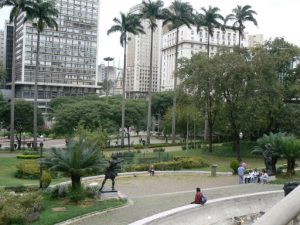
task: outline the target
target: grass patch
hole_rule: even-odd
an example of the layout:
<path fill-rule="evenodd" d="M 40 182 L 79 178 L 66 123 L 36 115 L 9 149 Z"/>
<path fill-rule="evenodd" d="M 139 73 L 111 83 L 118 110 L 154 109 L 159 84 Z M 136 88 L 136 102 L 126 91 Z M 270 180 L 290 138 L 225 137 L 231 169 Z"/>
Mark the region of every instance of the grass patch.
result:
<path fill-rule="evenodd" d="M 65 199 L 58 200 L 52 199 L 48 196 L 44 196 L 42 202 L 45 207 L 45 209 L 41 212 L 39 221 L 32 223 L 32 225 L 52 225 L 56 223 L 60 222 L 79 216 L 89 213 L 94 212 L 98 212 L 122 206 L 122 205 L 126 204 L 127 200 L 119 200 L 115 199 L 103 201 L 97 201 L 93 199 L 88 199 L 81 202 L 77 204 L 71 203 Z M 65 207 L 66 209 L 65 211 L 57 212 L 53 212 L 51 208 L 57 208 L 59 207 Z"/>
<path fill-rule="evenodd" d="M 11 186 L 30 185 L 39 185 L 39 180 L 20 179 L 15 177 L 14 175 L 16 171 L 16 166 L 18 163 L 26 161 L 25 159 L 9 158 L 0 158 L 0 178 L 1 176 L 0 182 L 0 186 Z M 53 179 L 51 184 L 54 184 L 62 182 L 68 180 L 67 178 L 59 178 L 57 179 Z"/>
<path fill-rule="evenodd" d="M 272 184 L 285 184 L 289 182 L 296 182 L 294 181 L 300 182 L 300 172 L 298 171 L 296 171 L 294 175 L 291 177 L 287 176 L 285 173 L 278 175 L 276 175 L 276 180 L 269 182 Z"/>

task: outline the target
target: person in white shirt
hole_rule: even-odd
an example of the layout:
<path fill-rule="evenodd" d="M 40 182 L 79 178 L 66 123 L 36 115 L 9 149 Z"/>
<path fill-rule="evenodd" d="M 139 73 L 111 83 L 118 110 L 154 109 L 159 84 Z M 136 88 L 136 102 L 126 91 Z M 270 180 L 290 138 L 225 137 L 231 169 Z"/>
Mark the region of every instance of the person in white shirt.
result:
<path fill-rule="evenodd" d="M 268 181 L 268 175 L 265 170 L 262 170 L 262 176 L 260 177 L 260 181 L 262 184 L 266 184 Z"/>

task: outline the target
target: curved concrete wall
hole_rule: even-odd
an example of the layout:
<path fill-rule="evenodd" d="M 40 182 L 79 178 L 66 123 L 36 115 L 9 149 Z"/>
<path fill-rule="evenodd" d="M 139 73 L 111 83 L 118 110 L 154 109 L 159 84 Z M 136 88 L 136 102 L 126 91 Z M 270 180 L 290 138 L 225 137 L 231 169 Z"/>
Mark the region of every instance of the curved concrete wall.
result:
<path fill-rule="evenodd" d="M 131 224 L 132 225 L 150 224 L 153 225 L 167 225 L 171 224 L 182 225 L 202 225 L 223 224 L 225 219 L 230 218 L 237 216 L 241 216 L 258 212 L 263 211 L 265 212 L 278 202 L 284 197 L 283 191 L 273 191 L 256 193 L 244 195 L 232 196 L 232 197 L 216 199 L 208 201 L 204 206 L 198 205 L 193 204 L 177 208 L 163 212 L 141 220 Z"/>

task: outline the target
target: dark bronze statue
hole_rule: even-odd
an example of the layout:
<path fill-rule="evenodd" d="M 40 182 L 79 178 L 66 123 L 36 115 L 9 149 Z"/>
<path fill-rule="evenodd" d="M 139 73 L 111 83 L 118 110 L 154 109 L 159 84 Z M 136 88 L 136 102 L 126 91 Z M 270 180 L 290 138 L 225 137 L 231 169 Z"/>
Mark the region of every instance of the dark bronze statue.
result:
<path fill-rule="evenodd" d="M 112 191 L 115 191 L 114 187 L 115 183 L 115 178 L 117 175 L 117 169 L 119 169 L 119 165 L 117 165 L 123 161 L 123 159 L 117 159 L 117 156 L 113 155 L 111 156 L 112 160 L 109 161 L 109 165 L 105 170 L 105 177 L 102 183 L 102 185 L 99 191 L 101 192 L 107 179 L 111 179 L 112 181 Z"/>
<path fill-rule="evenodd" d="M 266 144 L 265 146 L 265 150 L 263 151 L 263 155 L 266 168 L 267 173 L 270 177 L 271 176 L 276 174 L 276 168 L 277 158 L 274 154 L 273 156 L 271 145 L 270 144 Z"/>

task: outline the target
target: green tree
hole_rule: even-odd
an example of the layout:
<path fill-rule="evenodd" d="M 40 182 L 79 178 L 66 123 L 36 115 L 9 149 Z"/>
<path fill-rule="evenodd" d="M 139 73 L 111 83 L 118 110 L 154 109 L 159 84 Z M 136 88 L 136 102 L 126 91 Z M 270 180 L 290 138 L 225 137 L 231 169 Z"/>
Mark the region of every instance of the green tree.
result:
<path fill-rule="evenodd" d="M 13 44 L 12 62 L 11 93 L 11 105 L 10 103 L 11 108 L 10 113 L 11 111 L 10 119 L 11 117 L 10 126 L 10 148 L 12 152 L 14 148 L 14 146 L 15 126 L 14 122 L 15 114 L 15 81 L 16 77 L 15 72 L 15 61 L 16 55 L 15 57 L 16 48 L 15 44 L 16 40 L 17 18 L 24 12 L 28 15 L 32 14 L 31 13 L 31 6 L 32 2 L 29 0 L 0 0 L 0 8 L 7 6 L 12 8 L 10 12 L 10 22 L 14 23 Z"/>
<path fill-rule="evenodd" d="M 58 26 L 54 18 L 52 17 L 57 17 L 59 12 L 56 8 L 55 5 L 55 1 L 49 0 L 37 0 L 32 3 L 31 13 L 26 15 L 26 20 L 33 21 L 32 26 L 37 30 L 36 61 L 35 71 L 34 84 L 34 114 L 33 125 L 34 127 L 33 132 L 34 142 L 33 140 L 34 149 L 37 149 L 37 112 L 38 108 L 37 104 L 38 90 L 37 91 L 39 72 L 39 62 L 40 40 L 40 36 L 43 31 L 47 27 L 58 30 Z"/>
<path fill-rule="evenodd" d="M 17 100 L 15 104 L 15 136 L 17 140 L 18 144 L 18 149 L 21 149 L 22 133 L 25 132 L 33 132 L 33 125 L 32 127 L 33 119 L 33 107 L 31 103 L 23 100 Z M 10 123 L 10 104 L 6 104 L 3 109 L 4 110 L 0 110 L 0 117 L 3 118 L 4 123 L 4 127 L 5 126 L 9 127 Z M 38 116 L 37 123 L 39 127 L 42 127 L 44 124 L 42 116 L 40 112 L 38 112 Z"/>
<path fill-rule="evenodd" d="M 212 37 L 214 32 L 214 29 L 223 27 L 222 23 L 221 23 L 224 19 L 222 15 L 218 13 L 221 10 L 217 7 L 215 7 L 209 6 L 208 10 L 203 7 L 200 9 L 204 12 L 196 14 L 195 19 L 195 24 L 197 28 L 197 33 L 199 33 L 201 28 L 202 27 L 206 27 L 208 35 L 207 36 L 207 54 L 209 58 L 210 56 L 210 37 Z"/>
<path fill-rule="evenodd" d="M 42 162 L 52 171 L 57 171 L 62 172 L 70 176 L 72 185 L 72 189 L 75 190 L 81 187 L 81 177 L 99 172 L 103 166 L 102 157 L 99 150 L 94 146 L 88 145 L 84 137 L 80 137 L 78 141 L 71 140 L 68 145 L 67 150 L 59 149 L 53 149 L 51 155 L 45 160 Z"/>
<path fill-rule="evenodd" d="M 193 101 L 198 108 L 199 112 L 202 112 L 207 120 L 209 133 L 209 149 L 210 153 L 212 150 L 213 134 L 213 130 L 216 119 L 220 110 L 224 104 L 224 100 L 220 86 L 220 80 L 218 76 L 220 69 L 219 60 L 210 59 L 201 53 L 195 55 L 189 60 L 182 60 L 180 69 L 179 74 L 184 82 L 182 84 L 186 90 L 187 89 L 189 93 L 193 93 L 194 98 Z"/>
<path fill-rule="evenodd" d="M 124 137 L 125 115 L 125 93 L 126 71 L 126 53 L 128 34 L 129 33 L 136 35 L 140 33 L 144 33 L 143 27 L 141 24 L 140 19 L 140 15 L 134 14 L 130 14 L 129 12 L 126 16 L 124 13 L 120 13 L 121 17 L 121 19 L 115 18 L 113 20 L 115 23 L 107 32 L 108 35 L 114 32 L 119 32 L 121 33 L 120 38 L 120 43 L 121 45 L 124 49 L 124 60 L 123 69 L 122 96 L 122 103 L 121 108 L 122 114 L 121 127 L 122 131 L 121 138 L 121 146 L 124 147 Z"/>
<path fill-rule="evenodd" d="M 1 63 L 0 65 L 0 89 L 1 87 L 4 88 L 5 86 L 5 82 L 7 77 L 7 73 L 5 69 Z"/>
<path fill-rule="evenodd" d="M 164 17 L 163 26 L 167 25 L 168 27 L 169 25 L 170 30 L 176 29 L 176 34 L 175 53 L 175 57 L 174 78 L 174 90 L 176 91 L 177 86 L 177 82 L 178 60 L 178 54 L 179 32 L 179 27 L 185 24 L 188 28 L 192 28 L 191 27 L 190 25 L 194 23 L 193 16 L 193 10 L 192 6 L 188 3 L 186 2 L 182 2 L 179 0 L 175 0 L 175 1 L 171 3 L 170 7 L 168 8 L 163 9 Z M 176 131 L 176 93 L 173 98 L 172 124 L 172 142 L 175 143 Z"/>
<path fill-rule="evenodd" d="M 163 120 L 164 116 L 169 108 L 172 107 L 173 99 L 175 93 L 172 91 L 165 91 L 167 92 L 162 92 L 154 93 L 152 97 L 152 110 L 153 114 L 157 116 L 158 124 L 158 131 L 160 131 L 161 125 L 161 121 Z"/>
<path fill-rule="evenodd" d="M 115 133 L 118 129 L 118 125 L 119 120 L 115 119 L 117 114 L 118 116 L 119 112 L 120 101 L 113 105 L 102 100 L 89 100 L 83 99 L 78 101 L 75 103 L 63 104 L 63 105 L 55 109 L 52 115 L 55 119 L 55 123 L 53 128 L 55 133 L 61 135 L 65 135 L 67 138 L 74 135 L 75 132 L 82 127 L 85 129 L 93 131 L 99 129 L 108 133 L 108 134 Z"/>
<path fill-rule="evenodd" d="M 258 14 L 253 10 L 250 8 L 253 8 L 249 5 L 242 6 L 238 5 L 237 7 L 232 10 L 233 14 L 229 14 L 226 18 L 226 21 L 231 20 L 233 20 L 234 21 L 232 29 L 239 31 L 239 48 L 241 45 L 241 41 L 244 37 L 244 31 L 246 27 L 245 24 L 245 22 L 251 22 L 255 25 L 257 26 L 257 22 L 254 16 L 254 15 Z"/>
<path fill-rule="evenodd" d="M 143 6 L 142 15 L 145 20 L 146 18 L 149 22 L 149 26 L 151 30 L 150 52 L 150 59 L 149 78 L 148 97 L 148 101 L 147 122 L 147 143 L 150 144 L 150 132 L 152 124 L 151 120 L 152 116 L 151 111 L 151 104 L 152 96 L 151 98 L 152 90 L 152 77 L 153 51 L 153 36 L 154 32 L 157 27 L 157 21 L 158 19 L 162 19 L 164 18 L 162 12 L 163 2 L 160 0 L 158 0 L 155 2 L 150 1 L 152 0 L 148 0 L 148 2 L 142 1 Z"/>

